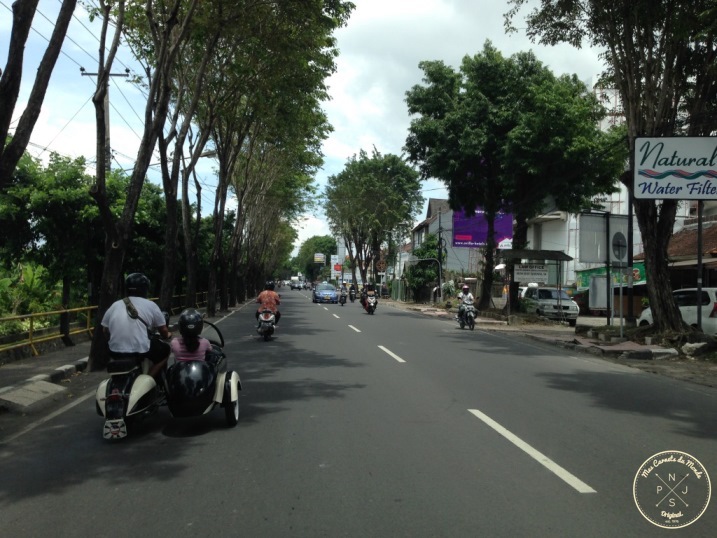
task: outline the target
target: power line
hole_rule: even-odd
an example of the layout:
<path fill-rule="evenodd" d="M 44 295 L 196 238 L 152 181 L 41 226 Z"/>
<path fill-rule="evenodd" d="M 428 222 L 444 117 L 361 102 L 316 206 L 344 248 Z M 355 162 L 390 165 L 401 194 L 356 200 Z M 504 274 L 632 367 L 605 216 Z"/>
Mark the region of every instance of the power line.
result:
<path fill-rule="evenodd" d="M 51 139 L 47 146 L 43 151 L 43 153 L 49 149 L 49 146 L 53 144 L 55 141 L 61 134 L 64 130 L 77 116 L 91 100 L 93 96 L 90 96 L 82 105 L 76 112 L 65 124 L 59 131 L 55 136 L 55 137 Z"/>

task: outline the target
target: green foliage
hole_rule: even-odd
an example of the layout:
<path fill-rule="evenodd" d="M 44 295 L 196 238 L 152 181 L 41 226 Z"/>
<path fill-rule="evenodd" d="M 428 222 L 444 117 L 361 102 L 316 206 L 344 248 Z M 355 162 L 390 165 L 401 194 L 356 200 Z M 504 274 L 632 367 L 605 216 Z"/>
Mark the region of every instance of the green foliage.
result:
<path fill-rule="evenodd" d="M 307 281 L 324 280 L 330 273 L 331 268 L 327 265 L 320 266 L 322 265 L 314 263 L 314 253 L 325 253 L 327 264 L 330 263 L 330 256 L 337 254 L 337 245 L 335 239 L 330 236 L 313 236 L 305 241 L 301 246 L 294 260 L 293 265 L 305 275 Z"/>
<path fill-rule="evenodd" d="M 447 183 L 451 208 L 464 208 L 469 214 L 479 206 L 485 208 L 487 219 L 497 211 L 516 212 L 527 219 L 542 211 L 547 196 L 552 196 L 558 209 L 574 211 L 589 207 L 592 196 L 611 191 L 627 156 L 624 142 L 619 153 L 611 146 L 618 143 L 600 132 L 598 122 L 604 115 L 604 108 L 576 76 L 556 77 L 530 53 L 522 53 L 506 58 L 487 41 L 482 52 L 472 57 L 466 56 L 458 72 L 440 62 L 421 62 L 425 85 L 412 88 L 407 94 L 409 113 L 419 115 L 412 120 L 406 144 L 410 160 L 418 164 L 423 178 L 436 177 Z"/>
<path fill-rule="evenodd" d="M 52 281 L 48 270 L 39 265 L 28 263 L 15 265 L 11 270 L 0 269 L 0 317 L 7 317 L 58 310 L 60 308 L 61 284 Z M 17 320 L 0 324 L 0 336 L 26 331 L 29 327 L 29 320 Z M 54 321 L 47 318 L 42 318 L 34 321 L 34 328 L 41 328 L 49 325 Z"/>
<path fill-rule="evenodd" d="M 351 260 L 360 270 L 362 278 L 366 279 L 366 271 L 379 252 L 380 248 L 392 238 L 403 237 L 410 231 L 423 203 L 419 174 L 404 162 L 402 158 L 393 154 L 382 155 L 375 148 L 370 157 L 364 150 L 350 158 L 341 172 L 329 178 L 325 193 L 325 213 L 331 229 L 337 236 L 342 237 L 348 246 Z"/>
<path fill-rule="evenodd" d="M 424 261 L 419 261 L 407 268 L 404 274 L 408 286 L 416 297 L 423 288 L 436 286 L 438 282 L 438 265 L 436 261 L 438 253 L 438 239 L 436 234 L 429 234 L 423 243 L 413 251 L 413 256 L 418 259 Z"/>
<path fill-rule="evenodd" d="M 414 86 L 407 94 L 408 111 L 413 115 L 406 143 L 409 159 L 418 165 L 423 178 L 437 177 L 448 186 L 450 208 L 471 214 L 480 206 L 488 223 L 488 233 L 479 308 L 488 300 L 492 283 L 496 243 L 494 223 L 499 211 L 514 215 L 513 249 L 527 246 L 527 222 L 548 207 L 573 212 L 589 208 L 595 195 L 615 191 L 614 184 L 622 172 L 628 155 L 623 133 L 601 133 L 598 122 L 606 113 L 596 98 L 576 76 L 557 77 L 530 53 L 518 53 L 507 59 L 487 41 L 482 52 L 472 57 L 466 56 L 457 72 L 440 61 L 422 62 L 424 85 Z"/>

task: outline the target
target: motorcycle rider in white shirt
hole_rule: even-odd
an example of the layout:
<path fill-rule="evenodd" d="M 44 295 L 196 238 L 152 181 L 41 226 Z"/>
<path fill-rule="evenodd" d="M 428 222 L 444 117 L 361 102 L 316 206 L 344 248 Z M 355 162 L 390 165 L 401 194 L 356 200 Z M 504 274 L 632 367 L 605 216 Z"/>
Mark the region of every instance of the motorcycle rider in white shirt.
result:
<path fill-rule="evenodd" d="M 458 294 L 457 298 L 459 302 L 459 306 L 457 319 L 462 319 L 465 312 L 465 308 L 467 304 L 472 304 L 474 301 L 474 297 L 470 291 L 468 284 L 463 284 L 462 288 L 461 293 Z"/>

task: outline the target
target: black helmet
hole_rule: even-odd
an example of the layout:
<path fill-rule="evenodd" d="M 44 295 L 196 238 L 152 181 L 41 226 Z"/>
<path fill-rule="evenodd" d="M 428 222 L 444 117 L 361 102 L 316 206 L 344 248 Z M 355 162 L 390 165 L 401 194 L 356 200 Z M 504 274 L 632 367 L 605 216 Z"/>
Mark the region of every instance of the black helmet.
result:
<path fill-rule="evenodd" d="M 265 284 L 265 289 L 268 290 L 274 290 L 275 284 L 273 280 L 267 280 Z"/>
<path fill-rule="evenodd" d="M 126 277 L 125 286 L 128 295 L 146 298 L 149 292 L 150 282 L 148 278 L 143 273 L 132 273 Z"/>
<path fill-rule="evenodd" d="M 180 315 L 178 324 L 180 333 L 184 338 L 196 338 L 201 334 L 203 327 L 203 321 L 201 313 L 194 309 L 185 309 Z"/>

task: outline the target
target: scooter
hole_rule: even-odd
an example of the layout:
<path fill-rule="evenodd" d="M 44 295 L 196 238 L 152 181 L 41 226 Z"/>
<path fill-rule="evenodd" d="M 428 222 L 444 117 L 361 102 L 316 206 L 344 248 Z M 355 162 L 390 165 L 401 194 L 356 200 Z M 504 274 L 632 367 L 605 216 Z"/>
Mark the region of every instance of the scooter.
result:
<path fill-rule="evenodd" d="M 223 407 L 227 425 L 232 427 L 237 425 L 239 417 L 239 407 L 238 392 L 243 389 L 238 373 L 227 369 L 226 356 L 223 351 L 224 341 L 222 334 L 215 325 L 205 320 L 201 336 L 210 341 L 212 349 L 206 355 L 206 360 L 177 361 L 169 367 L 167 374 L 168 393 L 167 402 L 171 415 L 176 418 L 194 417 L 207 414 L 218 406 Z"/>
<path fill-rule="evenodd" d="M 340 293 L 339 300 L 340 305 L 343 306 L 346 302 L 347 295 L 345 290 L 342 289 Z"/>
<path fill-rule="evenodd" d="M 467 324 L 470 330 L 474 330 L 476 313 L 475 308 L 472 302 L 469 303 L 464 303 L 464 311 L 463 316 L 458 316 L 459 325 L 461 329 L 464 329 Z"/>
<path fill-rule="evenodd" d="M 99 415 L 104 417 L 103 437 L 109 440 L 124 439 L 127 435 L 127 425 L 156 412 L 160 406 L 166 402 L 166 387 L 159 387 L 154 378 L 148 374 L 151 364 L 149 359 L 137 356 L 110 360 L 108 367 L 109 378 L 101 382 L 96 392 L 96 410 Z"/>
<path fill-rule="evenodd" d="M 265 341 L 269 341 L 274 333 L 276 321 L 275 315 L 270 309 L 265 309 L 259 312 L 257 330 L 258 334 L 262 336 Z"/>
<path fill-rule="evenodd" d="M 366 307 L 365 307 L 368 314 L 373 315 L 376 309 L 377 305 L 377 298 L 373 295 L 369 295 L 366 299 Z"/>
<path fill-rule="evenodd" d="M 353 289 L 352 288 L 349 292 L 349 298 L 352 303 L 355 301 L 356 297 L 356 291 Z"/>

